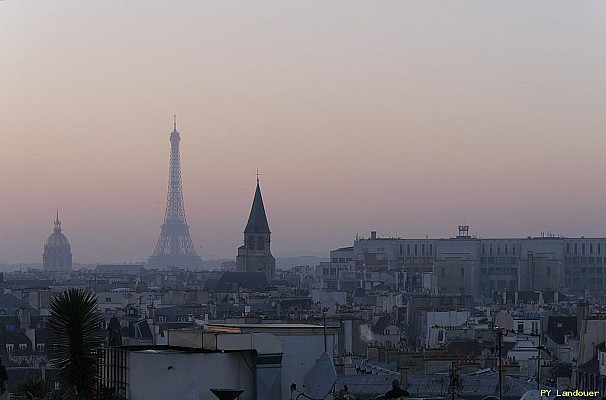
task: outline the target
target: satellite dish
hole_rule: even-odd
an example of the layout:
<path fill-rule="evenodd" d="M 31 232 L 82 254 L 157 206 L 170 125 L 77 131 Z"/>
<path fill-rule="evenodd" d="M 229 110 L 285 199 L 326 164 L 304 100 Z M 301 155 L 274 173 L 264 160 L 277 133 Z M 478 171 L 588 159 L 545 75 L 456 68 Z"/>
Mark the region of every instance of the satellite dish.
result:
<path fill-rule="evenodd" d="M 316 365 L 305 375 L 305 384 L 311 398 L 314 399 L 323 399 L 331 390 L 336 382 L 337 374 L 331 357 L 327 352 L 323 352 L 319 359 L 317 360 Z"/>

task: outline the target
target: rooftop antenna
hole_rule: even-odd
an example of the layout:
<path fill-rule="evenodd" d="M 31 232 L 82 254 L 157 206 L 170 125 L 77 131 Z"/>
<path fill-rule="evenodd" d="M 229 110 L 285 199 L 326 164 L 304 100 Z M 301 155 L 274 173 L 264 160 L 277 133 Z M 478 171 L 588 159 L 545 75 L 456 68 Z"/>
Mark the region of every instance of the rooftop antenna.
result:
<path fill-rule="evenodd" d="M 174 129 L 175 133 L 177 131 L 176 124 L 176 115 L 177 114 L 173 115 L 174 119 Z"/>

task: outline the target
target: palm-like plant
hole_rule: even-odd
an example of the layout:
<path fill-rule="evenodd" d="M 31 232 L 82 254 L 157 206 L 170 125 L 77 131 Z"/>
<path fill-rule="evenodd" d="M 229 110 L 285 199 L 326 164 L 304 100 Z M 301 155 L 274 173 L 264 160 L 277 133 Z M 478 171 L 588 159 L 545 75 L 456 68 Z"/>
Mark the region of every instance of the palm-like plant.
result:
<path fill-rule="evenodd" d="M 18 384 L 15 388 L 15 393 L 19 398 L 23 398 L 29 400 L 42 400 L 46 399 L 49 392 L 48 382 L 40 380 L 30 378 Z"/>
<path fill-rule="evenodd" d="M 83 399 L 94 398 L 97 379 L 97 359 L 95 350 L 101 347 L 103 340 L 102 319 L 97 307 L 97 299 L 93 293 L 85 290 L 72 288 L 50 299 L 50 314 L 48 322 L 49 338 L 49 358 L 57 372 L 63 387 L 66 391 L 68 397 Z"/>

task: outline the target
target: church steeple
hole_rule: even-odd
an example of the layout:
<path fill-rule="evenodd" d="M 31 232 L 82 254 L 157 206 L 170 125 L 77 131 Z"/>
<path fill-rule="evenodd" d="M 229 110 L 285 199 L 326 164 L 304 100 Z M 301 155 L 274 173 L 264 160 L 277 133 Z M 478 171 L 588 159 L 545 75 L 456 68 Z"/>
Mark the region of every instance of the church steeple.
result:
<path fill-rule="evenodd" d="M 264 272 L 269 279 L 273 279 L 275 275 L 275 259 L 271 253 L 271 232 L 268 223 L 260 188 L 258 172 L 257 170 L 257 182 L 256 189 L 250 213 L 244 232 L 244 244 L 238 248 L 238 254 L 236 258 L 236 270 L 242 272 Z"/>
<path fill-rule="evenodd" d="M 244 231 L 245 234 L 252 233 L 271 233 L 268 223 L 261 193 L 258 174 L 257 175 L 257 182 L 256 189 L 248 221 Z"/>

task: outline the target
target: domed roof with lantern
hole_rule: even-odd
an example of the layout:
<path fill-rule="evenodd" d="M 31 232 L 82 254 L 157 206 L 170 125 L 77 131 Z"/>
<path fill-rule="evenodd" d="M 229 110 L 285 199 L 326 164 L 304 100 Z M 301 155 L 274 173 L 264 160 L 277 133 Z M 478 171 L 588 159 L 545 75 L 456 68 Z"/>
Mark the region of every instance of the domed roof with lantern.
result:
<path fill-rule="evenodd" d="M 58 210 L 57 212 L 57 216 L 54 222 L 54 231 L 47 239 L 45 243 L 45 248 L 46 246 L 59 247 L 70 247 L 69 241 L 65 235 L 61 232 L 61 222 L 59 219 Z"/>

